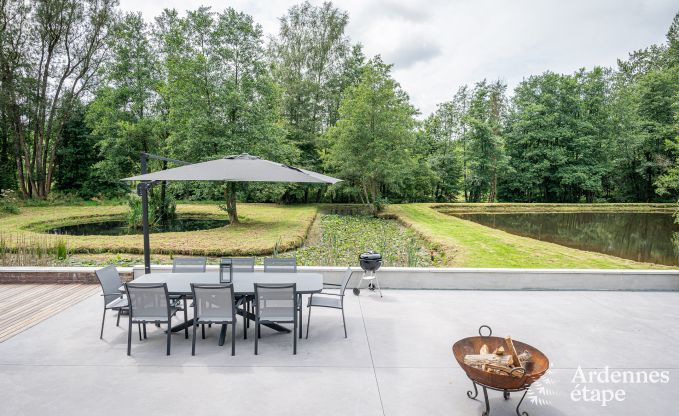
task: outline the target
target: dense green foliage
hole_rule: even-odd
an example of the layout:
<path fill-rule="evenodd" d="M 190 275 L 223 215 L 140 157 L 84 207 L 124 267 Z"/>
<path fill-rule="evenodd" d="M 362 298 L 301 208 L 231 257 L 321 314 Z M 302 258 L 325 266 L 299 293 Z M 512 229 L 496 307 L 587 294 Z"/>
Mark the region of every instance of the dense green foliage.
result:
<path fill-rule="evenodd" d="M 321 215 L 319 223 L 319 235 L 316 240 L 306 241 L 305 246 L 289 254 L 296 256 L 298 263 L 302 265 L 321 265 L 344 266 L 351 264 L 356 264 L 359 254 L 371 249 L 383 255 L 383 265 L 399 267 L 430 267 L 434 261 L 441 261 L 428 248 L 428 244 L 420 238 L 411 230 L 401 226 L 393 220 L 384 219 L 367 216 L 331 215 Z"/>
<path fill-rule="evenodd" d="M 379 56 L 370 59 L 345 34 L 350 15 L 328 3 L 316 5 L 306 2 L 292 7 L 280 20 L 279 33 L 267 40 L 253 17 L 228 7 L 222 11 L 204 7 L 182 14 L 168 8 L 150 22 L 137 13 L 120 14 L 115 0 L 0 0 L 0 189 L 15 189 L 22 197 L 46 199 L 52 190 L 85 198 L 123 196 L 131 190 L 120 179 L 140 172 L 139 152 L 151 152 L 192 163 L 244 152 L 345 178 L 345 182 L 331 187 L 288 184 L 263 184 L 233 187 L 220 184 L 168 184 L 166 191 L 177 199 L 226 199 L 230 215 L 235 219 L 235 197 L 247 201 L 302 201 L 365 202 L 379 208 L 385 201 L 554 202 L 635 201 L 675 200 L 679 194 L 679 14 L 667 32 L 667 42 L 636 51 L 613 68 L 582 69 L 572 74 L 545 73 L 526 77 L 511 93 L 503 83 L 484 80 L 462 88 L 423 120 Z M 152 161 L 151 170 L 168 167 L 167 163 Z"/>

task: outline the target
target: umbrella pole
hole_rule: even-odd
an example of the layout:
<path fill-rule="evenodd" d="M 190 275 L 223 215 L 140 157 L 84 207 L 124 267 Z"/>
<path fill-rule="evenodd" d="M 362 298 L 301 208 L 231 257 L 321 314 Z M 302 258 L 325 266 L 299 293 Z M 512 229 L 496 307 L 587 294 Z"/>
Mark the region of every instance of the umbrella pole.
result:
<path fill-rule="evenodd" d="M 147 184 L 143 183 L 140 190 L 141 191 L 142 217 L 143 240 L 144 248 L 144 260 L 145 274 L 151 273 L 150 256 L 150 243 L 148 217 L 148 188 Z M 147 155 L 142 152 L 141 159 L 141 168 L 142 174 L 147 174 Z"/>

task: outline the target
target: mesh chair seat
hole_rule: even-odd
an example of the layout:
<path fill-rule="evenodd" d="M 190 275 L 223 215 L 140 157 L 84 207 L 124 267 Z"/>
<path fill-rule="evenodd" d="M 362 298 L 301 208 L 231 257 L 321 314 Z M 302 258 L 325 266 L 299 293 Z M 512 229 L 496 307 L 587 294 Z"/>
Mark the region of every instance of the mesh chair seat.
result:
<path fill-rule="evenodd" d="M 120 309 L 127 308 L 128 306 L 128 299 L 126 298 L 121 297 L 114 300 L 106 304 L 106 309 Z"/>
<path fill-rule="evenodd" d="M 164 322 L 162 323 L 168 322 L 168 317 L 166 313 L 161 315 L 157 314 L 135 314 L 132 319 L 133 322 Z M 174 307 L 170 307 L 170 318 L 175 315 L 178 309 Z"/>
<path fill-rule="evenodd" d="M 333 308 L 340 309 L 342 308 L 342 301 L 340 296 L 331 296 L 315 295 L 310 297 L 309 301 L 308 306 L 313 306 Z"/>
<path fill-rule="evenodd" d="M 255 354 L 258 355 L 258 340 L 261 335 L 261 322 L 270 323 L 281 322 L 294 324 L 293 335 L 293 354 L 296 354 L 297 342 L 297 302 L 298 294 L 296 290 L 296 284 L 259 284 L 255 283 L 254 287 L 255 291 L 256 326 L 255 349 Z"/>
<path fill-rule="evenodd" d="M 193 305 L 194 309 L 193 339 L 192 342 L 192 355 L 195 355 L 196 327 L 200 324 L 222 323 L 223 325 L 232 324 L 232 355 L 235 355 L 235 341 L 236 307 L 233 286 L 230 282 L 226 284 L 191 284 L 191 288 L 194 301 Z M 203 324 L 202 332 L 205 339 L 205 328 Z"/>
<path fill-rule="evenodd" d="M 133 323 L 167 323 L 166 338 L 167 346 L 166 353 L 170 356 L 171 336 L 171 324 L 172 316 L 177 312 L 177 308 L 171 306 L 166 283 L 126 283 L 126 290 L 129 303 L 129 311 L 128 340 L 127 355 L 131 354 L 131 336 Z M 146 327 L 144 324 L 144 339 L 146 336 Z"/>

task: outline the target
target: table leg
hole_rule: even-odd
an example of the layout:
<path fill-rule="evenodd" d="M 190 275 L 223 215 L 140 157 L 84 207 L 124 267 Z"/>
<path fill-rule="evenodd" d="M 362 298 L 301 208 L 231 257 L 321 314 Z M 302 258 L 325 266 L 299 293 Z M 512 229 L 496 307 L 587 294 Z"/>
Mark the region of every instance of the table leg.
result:
<path fill-rule="evenodd" d="M 260 325 L 263 325 L 279 332 L 284 332 L 288 333 L 292 331 L 290 329 L 278 324 L 272 323 L 263 323 Z M 255 314 L 248 311 L 244 311 L 243 309 L 237 309 L 237 314 L 238 314 L 244 317 L 244 319 L 248 319 L 254 321 L 255 319 Z"/>
<path fill-rule="evenodd" d="M 193 323 L 194 319 L 192 318 L 186 321 L 172 327 L 171 330 L 173 332 L 178 332 L 182 330 L 187 329 L 192 326 L 193 326 Z"/>
<path fill-rule="evenodd" d="M 220 332 L 218 345 L 221 346 L 223 346 L 225 342 L 227 326 L 226 324 L 222 324 Z"/>

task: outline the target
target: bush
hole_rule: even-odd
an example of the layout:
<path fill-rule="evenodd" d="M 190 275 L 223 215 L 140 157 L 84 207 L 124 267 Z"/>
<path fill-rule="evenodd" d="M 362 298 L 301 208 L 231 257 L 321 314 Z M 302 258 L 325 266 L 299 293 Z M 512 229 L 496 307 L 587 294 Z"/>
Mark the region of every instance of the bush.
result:
<path fill-rule="evenodd" d="M 6 190 L 0 190 L 0 212 L 11 214 L 19 214 L 20 210 L 18 206 L 18 202 L 14 191 L 5 189 Z"/>

